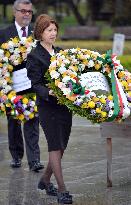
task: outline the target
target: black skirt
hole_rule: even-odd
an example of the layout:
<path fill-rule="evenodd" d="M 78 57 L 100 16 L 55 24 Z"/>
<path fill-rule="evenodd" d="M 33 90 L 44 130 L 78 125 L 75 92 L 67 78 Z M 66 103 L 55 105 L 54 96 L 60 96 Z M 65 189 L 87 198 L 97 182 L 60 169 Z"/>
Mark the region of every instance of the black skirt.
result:
<path fill-rule="evenodd" d="M 44 104 L 42 105 L 38 105 L 39 118 L 41 126 L 42 126 L 47 142 L 48 146 L 48 151 L 51 152 L 49 151 L 65 150 L 67 146 L 71 130 L 72 122 L 72 112 L 69 111 L 67 107 L 62 105 L 57 104 L 49 104 L 48 102 L 44 102 Z"/>

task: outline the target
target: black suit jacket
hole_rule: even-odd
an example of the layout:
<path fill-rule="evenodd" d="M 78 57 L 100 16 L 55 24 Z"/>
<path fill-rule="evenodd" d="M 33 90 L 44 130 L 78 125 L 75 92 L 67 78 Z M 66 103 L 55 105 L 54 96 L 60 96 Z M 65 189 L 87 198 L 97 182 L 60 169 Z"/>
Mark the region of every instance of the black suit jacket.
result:
<path fill-rule="evenodd" d="M 46 103 L 46 102 L 50 103 L 54 105 L 57 104 L 57 100 L 56 97 L 51 96 L 47 95 L 49 94 L 49 90 L 46 85 L 47 83 L 47 82 L 44 76 L 49 67 L 50 63 L 50 60 L 51 56 L 46 49 L 41 46 L 39 42 L 38 43 L 35 49 L 32 50 L 30 54 L 28 54 L 26 67 L 27 69 L 27 73 L 28 77 L 31 81 L 34 92 L 35 91 L 37 98 L 37 105 L 41 104 L 42 105 Z M 57 52 L 62 49 L 58 48 L 54 48 L 55 52 Z"/>
<path fill-rule="evenodd" d="M 0 30 L 0 45 L 3 43 L 7 42 L 10 38 L 13 38 L 19 35 L 18 34 L 15 24 L 16 23 L 13 24 L 6 28 L 2 30 Z M 32 28 L 29 24 L 28 31 L 28 36 L 32 34 Z"/>
<path fill-rule="evenodd" d="M 10 40 L 10 38 L 13 38 L 19 35 L 18 34 L 15 24 L 15 23 L 6 28 L 2 30 L 0 30 L 0 45 L 3 43 L 8 42 L 6 41 Z M 14 67 L 13 71 L 19 70 L 26 67 L 26 62 L 22 62 L 22 64 L 15 66 Z M 32 89 L 28 89 L 17 93 L 19 95 L 21 95 L 32 92 L 34 91 Z M 32 34 L 32 28 L 29 24 L 28 31 L 28 36 Z"/>

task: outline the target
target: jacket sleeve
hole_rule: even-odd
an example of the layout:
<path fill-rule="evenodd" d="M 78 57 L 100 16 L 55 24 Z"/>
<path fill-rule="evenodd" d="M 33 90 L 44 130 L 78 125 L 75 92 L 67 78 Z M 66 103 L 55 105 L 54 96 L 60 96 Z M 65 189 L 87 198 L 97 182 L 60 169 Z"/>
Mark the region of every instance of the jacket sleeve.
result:
<path fill-rule="evenodd" d="M 0 45 L 3 43 L 5 43 L 5 37 L 4 39 L 5 35 L 4 30 L 0 30 Z"/>
<path fill-rule="evenodd" d="M 43 66 L 42 64 L 36 56 L 30 53 L 27 58 L 26 69 L 27 67 L 27 75 L 28 77 L 31 81 L 32 86 L 33 90 L 42 100 L 47 100 L 48 102 L 49 90 L 47 87 L 46 88 L 43 82 L 44 75 L 42 71 Z"/>

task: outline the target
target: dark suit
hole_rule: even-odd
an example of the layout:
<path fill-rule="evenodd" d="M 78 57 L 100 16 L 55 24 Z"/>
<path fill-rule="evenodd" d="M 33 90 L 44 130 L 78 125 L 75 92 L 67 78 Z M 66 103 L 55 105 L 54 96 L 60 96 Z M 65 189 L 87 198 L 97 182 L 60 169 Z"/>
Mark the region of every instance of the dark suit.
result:
<path fill-rule="evenodd" d="M 37 160 L 39 161 L 40 159 L 40 152 L 38 143 L 39 139 L 39 121 L 38 117 L 35 117 L 35 118 L 24 123 L 23 127 L 24 133 L 25 142 L 26 148 L 27 158 L 29 165 L 33 162 Z M 11 116 L 7 115 L 8 123 L 8 131 L 9 149 L 13 159 L 18 159 L 18 158 L 22 159 L 24 154 L 24 146 L 22 134 L 21 125 L 18 121 L 18 120 L 13 119 Z M 12 24 L 12 25 L 5 29 L 0 31 L 0 44 L 1 44 L 8 41 L 11 38 L 18 36 L 17 30 L 15 24 Z M 25 67 L 25 62 L 15 67 L 14 66 L 14 70 L 18 70 Z M 31 35 L 31 28 L 29 25 L 28 31 L 28 35 Z M 20 94 L 25 94 L 27 91 L 28 90 L 17 93 Z M 31 92 L 30 88 L 27 92 Z"/>
<path fill-rule="evenodd" d="M 64 150 L 66 147 L 68 142 L 71 129 L 72 121 L 72 114 L 68 109 L 66 106 L 58 104 L 57 99 L 56 97 L 49 95 L 49 90 L 47 86 L 46 87 L 47 81 L 44 76 L 50 64 L 50 60 L 51 56 L 46 49 L 41 46 L 39 42 L 38 41 L 37 47 L 28 55 L 27 60 L 27 74 L 30 80 L 31 80 L 32 86 L 35 92 L 36 92 L 37 102 L 40 122 L 45 134 L 47 140 L 48 146 L 48 150 L 49 152 L 59 150 Z M 61 49 L 58 48 L 54 48 L 54 51 L 57 52 Z"/>

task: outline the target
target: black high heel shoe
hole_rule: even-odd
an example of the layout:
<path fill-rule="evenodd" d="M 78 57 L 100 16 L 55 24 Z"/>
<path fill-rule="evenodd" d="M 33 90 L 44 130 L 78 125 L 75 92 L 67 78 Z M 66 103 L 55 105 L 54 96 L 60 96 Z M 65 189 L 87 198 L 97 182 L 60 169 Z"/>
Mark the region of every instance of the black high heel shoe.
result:
<path fill-rule="evenodd" d="M 58 203 L 61 204 L 72 204 L 73 203 L 72 199 L 72 195 L 70 195 L 68 191 L 64 191 L 66 192 L 58 192 L 57 199 Z"/>
<path fill-rule="evenodd" d="M 58 192 L 58 190 L 53 184 L 53 183 L 46 184 L 42 181 L 41 180 L 38 184 L 38 189 L 41 190 L 45 190 L 47 195 L 53 196 L 57 196 Z"/>

